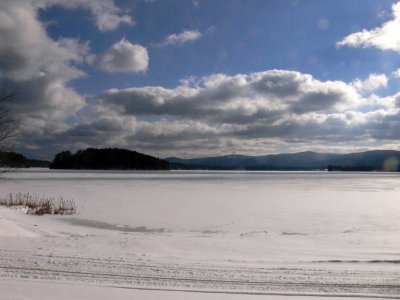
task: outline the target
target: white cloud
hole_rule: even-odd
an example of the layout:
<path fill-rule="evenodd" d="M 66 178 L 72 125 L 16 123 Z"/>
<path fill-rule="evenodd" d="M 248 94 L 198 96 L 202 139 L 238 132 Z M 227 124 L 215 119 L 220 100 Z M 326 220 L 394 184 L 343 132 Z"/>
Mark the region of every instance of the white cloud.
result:
<path fill-rule="evenodd" d="M 388 83 L 388 79 L 386 75 L 382 74 L 370 74 L 368 78 L 367 79 L 363 81 L 364 80 L 357 79 L 352 82 L 353 85 L 358 91 L 363 92 L 371 92 L 381 88 L 387 87 Z"/>
<path fill-rule="evenodd" d="M 44 8 L 57 5 L 61 6 L 68 9 L 74 9 L 81 8 L 89 10 L 93 16 L 95 20 L 96 25 L 99 30 L 104 32 L 114 30 L 121 24 L 134 25 L 134 22 L 131 16 L 124 12 L 118 7 L 115 5 L 113 0 L 45 0 L 32 0 L 37 7 Z"/>
<path fill-rule="evenodd" d="M 307 74 L 283 70 L 270 70 L 262 72 L 230 76 L 218 74 L 196 79 L 184 80 L 176 88 L 148 87 L 109 90 L 102 94 L 98 103 L 107 112 L 116 112 L 122 118 L 134 118 L 136 122 L 135 133 L 125 135 L 124 144 L 146 152 L 164 156 L 171 155 L 201 155 L 210 154 L 210 148 L 213 154 L 229 153 L 233 151 L 251 154 L 283 151 L 278 149 L 298 149 L 306 146 L 320 149 L 322 144 L 326 146 L 347 149 L 356 145 L 365 145 L 365 141 L 387 141 L 400 139 L 395 127 L 400 126 L 399 95 L 382 98 L 373 95 L 365 100 L 353 83 L 346 83 L 339 81 L 320 81 Z M 383 84 L 384 80 L 378 75 L 373 75 L 362 84 L 363 91 Z M 363 107 L 368 109 L 363 112 L 357 110 Z"/>
<path fill-rule="evenodd" d="M 0 5 L 0 76 L 3 84 L 0 88 L 16 91 L 18 95 L 12 103 L 13 111 L 25 122 L 29 124 L 29 129 L 40 131 L 47 127 L 50 123 L 52 129 L 64 127 L 64 121 L 69 115 L 74 114 L 85 105 L 85 99 L 66 85 L 68 81 L 79 78 L 85 75 L 76 65 L 84 62 L 89 53 L 89 47 L 87 43 L 82 43 L 74 39 L 62 39 L 55 41 L 48 36 L 43 26 L 37 19 L 37 9 L 29 1 L 15 0 L 2 0 Z"/>
<path fill-rule="evenodd" d="M 395 70 L 393 73 L 392 71 L 392 76 L 397 77 L 395 78 L 400 78 L 400 69 Z"/>
<path fill-rule="evenodd" d="M 231 76 L 221 74 L 200 78 L 193 87 L 184 81 L 182 85 L 172 89 L 168 89 L 161 87 L 152 87 L 132 88 L 121 90 L 114 89 L 106 92 L 101 96 L 104 104 L 116 107 L 127 114 L 138 116 L 142 115 L 173 116 L 189 119 L 206 119 L 213 122 L 240 123 L 245 123 L 262 120 L 269 122 L 296 114 L 300 115 L 312 112 L 320 112 L 328 110 L 342 110 L 361 102 L 359 96 L 353 86 L 337 81 L 322 82 L 315 79 L 310 75 L 292 71 L 277 70 Z"/>
<path fill-rule="evenodd" d="M 395 51 L 400 52 L 400 2 L 392 5 L 393 15 L 393 19 L 385 23 L 379 27 L 369 30 L 364 29 L 360 32 L 357 32 L 349 35 L 342 40 L 337 43 L 337 46 L 341 46 L 360 47 L 364 48 L 369 47 L 374 47 L 383 50 L 391 50 Z"/>
<path fill-rule="evenodd" d="M 104 69 L 110 72 L 143 72 L 147 70 L 149 62 L 149 58 L 148 53 L 146 48 L 140 45 L 130 43 L 130 42 L 125 39 L 123 39 L 113 45 L 101 55 L 99 56 L 98 61 L 99 66 Z"/>
<path fill-rule="evenodd" d="M 307 74 L 283 70 L 270 70 L 262 72 L 230 76 L 218 74 L 182 82 L 179 86 L 172 88 L 146 86 L 137 88 L 119 89 L 108 90 L 91 101 L 92 105 L 86 105 L 84 110 L 72 124 L 48 122 L 45 118 L 45 114 L 50 112 L 54 121 L 58 113 L 64 110 L 74 111 L 76 104 L 63 101 L 64 98 L 75 99 L 76 94 L 68 94 L 72 90 L 64 90 L 65 96 L 55 87 L 54 106 L 54 110 L 36 111 L 44 115 L 34 118 L 28 112 L 31 128 L 42 128 L 39 130 L 31 130 L 29 135 L 24 137 L 22 145 L 32 147 L 32 154 L 37 146 L 42 154 L 44 144 L 50 156 L 63 149 L 75 150 L 86 147 L 127 147 L 159 156 L 178 155 L 196 155 L 221 154 L 235 152 L 251 154 L 259 154 L 274 152 L 319 149 L 333 147 L 338 150 L 348 149 L 367 145 L 365 141 L 385 144 L 400 139 L 400 134 L 397 129 L 400 125 L 400 94 L 381 98 L 375 94 L 365 100 L 352 83 L 346 83 L 339 81 L 320 81 Z M 19 105 L 30 111 L 35 104 L 41 106 L 42 102 L 27 102 Z M 35 99 L 41 99 L 41 94 L 35 94 Z"/>
<path fill-rule="evenodd" d="M 72 63 L 81 63 L 89 53 L 89 48 L 87 43 L 81 43 L 77 40 L 73 39 L 62 39 L 55 41 L 48 37 L 42 25 L 37 19 L 37 13 L 34 7 L 26 1 L 17 0 L 13 1 L 8 0 L 0 1 L 0 77 L 18 81 L 27 80 L 48 74 L 55 74 L 64 78 L 65 80 L 74 79 L 85 74 L 75 67 Z"/>
<path fill-rule="evenodd" d="M 85 8 L 91 10 L 93 14 L 96 7 L 111 8 L 107 13 L 123 15 L 120 11 L 113 9 L 113 1 L 77 1 L 5 0 L 1 0 L 0 8 L 0 89 L 6 91 L 16 91 L 18 96 L 8 103 L 8 107 L 15 118 L 21 121 L 21 134 L 16 142 L 16 147 L 20 149 L 35 151 L 35 156 L 49 158 L 60 149 L 69 148 L 68 141 L 77 145 L 83 145 L 89 141 L 93 142 L 106 132 L 110 132 L 109 142 L 127 140 L 126 135 L 133 135 L 128 129 L 134 127 L 133 116 L 124 117 L 112 112 L 87 115 L 87 111 L 92 111 L 85 98 L 69 86 L 70 81 L 78 79 L 87 75 L 81 70 L 81 65 L 93 61 L 94 56 L 90 51 L 89 43 L 70 38 L 53 39 L 47 34 L 45 25 L 39 21 L 38 16 L 40 10 L 56 4 L 66 8 Z M 132 55 L 125 62 L 127 67 L 131 70 L 143 70 L 147 68 L 148 58 L 146 48 L 123 41 L 120 48 L 111 46 L 108 53 L 112 56 L 107 66 L 114 69 L 119 69 L 119 63 L 124 60 L 124 52 Z M 100 8 L 96 14 L 96 23 L 101 30 L 111 29 L 119 22 L 107 23 L 102 16 L 107 16 L 106 12 L 102 13 Z M 93 138 L 73 135 L 75 128 L 84 128 L 89 133 L 87 123 L 93 125 Z M 81 119 L 80 114 L 86 115 Z"/>
<path fill-rule="evenodd" d="M 164 45 L 162 46 L 169 45 L 182 44 L 200 39 L 202 37 L 202 33 L 196 30 L 184 30 L 184 31 L 178 34 L 172 34 L 166 37 L 165 40 L 159 45 Z"/>

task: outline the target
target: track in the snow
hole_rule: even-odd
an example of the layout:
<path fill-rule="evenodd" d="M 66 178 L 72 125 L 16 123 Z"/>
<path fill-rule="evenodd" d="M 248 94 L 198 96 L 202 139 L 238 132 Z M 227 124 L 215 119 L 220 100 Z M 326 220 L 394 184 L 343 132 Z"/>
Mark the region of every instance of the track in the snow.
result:
<path fill-rule="evenodd" d="M 182 265 L 120 259 L 111 259 L 38 255 L 22 252 L 0 251 L 0 278 L 16 278 L 65 282 L 89 283 L 99 285 L 126 288 L 183 291 L 212 292 L 238 294 L 271 295 L 313 295 L 357 297 L 376 297 L 394 299 L 400 298 L 400 285 L 399 277 L 395 271 L 391 272 L 375 270 L 366 271 L 362 270 L 357 271 L 345 269 L 327 269 L 313 265 L 308 268 L 257 268 L 235 267 L 216 267 L 200 265 Z"/>

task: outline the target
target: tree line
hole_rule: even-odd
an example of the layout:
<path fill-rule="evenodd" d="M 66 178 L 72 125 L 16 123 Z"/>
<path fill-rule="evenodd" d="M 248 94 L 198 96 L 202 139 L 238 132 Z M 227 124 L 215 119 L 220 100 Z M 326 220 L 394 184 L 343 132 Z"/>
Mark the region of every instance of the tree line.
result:
<path fill-rule="evenodd" d="M 56 154 L 54 159 L 50 166 L 51 169 L 80 169 L 103 170 L 169 170 L 170 166 L 168 162 L 162 159 L 147 155 L 134 151 L 124 149 L 112 148 L 96 149 L 98 148 L 89 148 L 84 150 L 79 150 L 74 154 L 69 151 L 64 151 Z"/>

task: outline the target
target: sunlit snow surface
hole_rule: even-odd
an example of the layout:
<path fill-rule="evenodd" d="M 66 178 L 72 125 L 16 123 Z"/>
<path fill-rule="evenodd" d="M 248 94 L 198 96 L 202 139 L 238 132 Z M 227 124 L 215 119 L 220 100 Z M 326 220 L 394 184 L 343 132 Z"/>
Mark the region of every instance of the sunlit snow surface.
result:
<path fill-rule="evenodd" d="M 1 193 L 29 192 L 75 200 L 79 214 L 71 217 L 23 217 L 48 223 L 50 232 L 43 234 L 43 247 L 18 256 L 16 260 L 37 253 L 45 257 L 50 253 L 65 257 L 80 257 L 122 259 L 126 264 L 140 261 L 145 269 L 122 268 L 113 263 L 98 268 L 85 261 L 88 269 L 103 273 L 112 270 L 113 273 L 155 275 L 146 268 L 155 265 L 165 277 L 169 272 L 193 280 L 214 278 L 219 283 L 187 282 L 186 289 L 276 293 L 378 296 L 399 296 L 400 286 L 400 182 L 400 176 L 396 173 L 265 172 L 182 172 L 53 171 L 32 169 L 7 174 L 7 178 L 1 182 Z M 149 282 L 146 286 L 185 289 L 178 283 Z M 24 244 L 13 239 L 8 246 L 0 247 L 8 253 Z M 37 259 L 36 264 L 48 269 L 45 263 Z M 69 265 L 60 257 L 60 265 Z M 137 288 L 137 282 L 125 284 Z M 38 235 L 35 227 L 31 235 Z M 26 223 L 21 229 L 28 230 Z"/>

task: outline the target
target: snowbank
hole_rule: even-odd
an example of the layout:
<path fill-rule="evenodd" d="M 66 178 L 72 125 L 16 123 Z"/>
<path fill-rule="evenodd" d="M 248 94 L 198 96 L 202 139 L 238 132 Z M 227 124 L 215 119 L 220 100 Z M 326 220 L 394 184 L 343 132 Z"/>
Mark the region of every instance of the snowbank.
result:
<path fill-rule="evenodd" d="M 251 257 L 245 257 L 246 247 L 253 247 L 251 243 L 260 238 L 258 234 L 238 236 L 237 240 L 218 234 L 181 233 L 157 231 L 127 231 L 110 229 L 93 226 L 78 226 L 65 221 L 69 217 L 32 216 L 10 209 L 0 207 L 0 291 L 1 299 L 41 300 L 56 299 L 195 299 L 207 300 L 220 299 L 224 300 L 237 299 L 294 299 L 283 295 L 293 295 L 297 299 L 321 299 L 317 295 L 330 296 L 369 298 L 376 296 L 394 297 L 400 294 L 397 270 L 395 262 L 372 263 L 364 262 L 295 262 L 275 261 L 268 263 L 264 261 L 257 262 Z M 224 260 L 223 251 L 227 249 L 231 249 Z M 240 246 L 239 252 L 235 254 L 234 244 Z M 295 239 L 298 235 L 288 235 Z"/>

